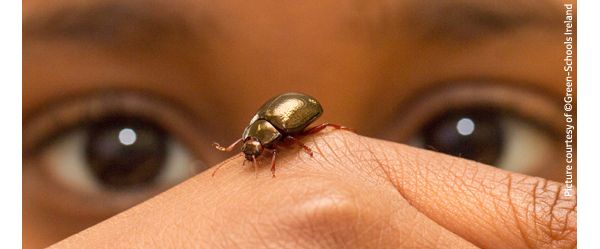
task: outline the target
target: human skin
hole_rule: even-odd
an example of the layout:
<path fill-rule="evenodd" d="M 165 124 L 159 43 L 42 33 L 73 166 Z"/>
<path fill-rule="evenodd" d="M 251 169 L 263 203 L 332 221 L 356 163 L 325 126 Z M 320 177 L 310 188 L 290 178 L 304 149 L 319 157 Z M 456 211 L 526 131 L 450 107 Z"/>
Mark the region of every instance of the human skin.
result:
<path fill-rule="evenodd" d="M 317 153 L 312 157 L 297 149 L 284 152 L 278 161 L 277 178 L 272 178 L 267 167 L 262 167 L 255 178 L 251 167 L 241 167 L 243 158 L 239 155 L 225 161 L 215 176 L 211 176 L 212 170 L 207 171 L 152 199 L 57 244 L 52 248 L 111 248 L 116 247 L 141 248 L 401 248 L 576 248 L 576 203 L 574 199 L 563 196 L 564 184 L 509 172 L 470 161 L 380 140 L 373 139 L 342 131 L 327 131 L 303 140 Z"/>
<path fill-rule="evenodd" d="M 225 143 L 237 139 L 258 107 L 266 100 L 282 92 L 297 91 L 313 95 L 322 103 L 325 113 L 318 122 L 334 122 L 354 128 L 358 134 L 402 143 L 419 134 L 420 122 L 460 102 L 467 106 L 489 105 L 522 113 L 525 121 L 551 128 L 549 150 L 535 157 L 537 145 L 521 149 L 521 158 L 534 158 L 535 167 L 495 169 L 464 160 L 391 143 L 355 137 L 343 132 L 331 132 L 331 140 L 306 138 L 309 145 L 327 151 L 327 144 L 364 142 L 373 146 L 375 155 L 383 156 L 379 150 L 391 150 L 403 155 L 391 168 L 411 169 L 413 176 L 397 179 L 396 186 L 382 179 L 366 181 L 369 169 L 386 162 L 363 162 L 365 154 L 340 157 L 330 152 L 316 155 L 314 160 L 294 149 L 283 152 L 278 161 L 278 178 L 270 179 L 265 161 L 257 180 L 248 165 L 241 167 L 241 157 L 231 161 L 213 178 L 207 176 L 210 170 L 76 237 L 97 235 L 90 242 L 115 233 L 142 243 L 158 236 L 181 236 L 163 240 L 170 243 L 204 241 L 205 227 L 214 223 L 202 219 L 206 210 L 229 211 L 227 224 L 212 225 L 212 230 L 222 226 L 226 232 L 244 228 L 250 243 L 259 238 L 250 234 L 273 232 L 278 227 L 260 223 L 266 209 L 254 214 L 248 210 L 251 194 L 264 194 L 264 203 L 272 203 L 274 208 L 310 202 L 311 195 L 340 195 L 344 205 L 355 200 L 361 207 L 344 206 L 331 211 L 335 203 L 324 202 L 325 212 L 344 211 L 338 215 L 353 217 L 359 209 L 366 222 L 372 222 L 390 213 L 380 201 L 375 192 L 394 200 L 394 226 L 363 231 L 366 242 L 370 232 L 408 233 L 406 220 L 417 216 L 424 223 L 410 223 L 411 233 L 406 236 L 416 243 L 437 243 L 429 229 L 456 236 L 443 237 L 454 243 L 468 241 L 478 246 L 486 244 L 479 236 L 492 239 L 493 246 L 543 243 L 549 222 L 531 228 L 522 216 L 536 214 L 533 220 L 547 218 L 550 212 L 556 212 L 551 221 L 555 231 L 571 232 L 566 241 L 574 242 L 575 196 L 561 203 L 570 207 L 536 204 L 534 214 L 520 208 L 538 202 L 525 200 L 543 194 L 558 194 L 558 185 L 548 184 L 548 191 L 542 191 L 545 180 L 513 174 L 513 178 L 502 179 L 510 170 L 559 182 L 564 182 L 562 113 L 560 102 L 564 93 L 562 1 L 511 2 L 504 5 L 497 1 L 324 1 L 289 3 L 270 1 L 149 1 L 114 1 L 28 0 L 23 2 L 23 111 L 24 137 L 34 136 L 27 126 L 48 108 L 71 106 L 71 99 L 87 99 L 98 93 L 115 93 L 147 97 L 159 106 L 166 103 L 174 113 L 185 113 L 176 118 L 160 113 L 151 117 L 157 123 L 185 125 L 165 125 L 172 136 L 181 141 L 197 160 L 208 166 L 215 165 L 232 155 L 220 153 L 210 146 L 214 142 Z M 25 248 L 37 248 L 50 245 L 112 216 L 142 200 L 136 199 L 125 206 L 98 213 L 88 206 L 96 196 L 64 197 L 65 190 L 33 186 L 30 171 L 46 166 L 34 160 L 40 155 L 25 155 L 23 185 L 23 240 Z M 164 217 L 172 212 L 173 222 L 181 219 L 175 208 L 179 204 L 197 219 L 190 223 L 185 219 L 168 230 L 152 230 L 131 234 L 128 219 L 151 217 Z M 436 166 L 441 170 L 436 181 L 417 181 L 418 171 Z M 480 222 L 492 221 L 503 227 L 485 230 L 466 215 L 479 214 L 485 210 Z M 236 227 L 237 220 L 252 219 L 266 230 L 257 232 L 251 225 Z M 483 186 L 454 189 L 448 184 L 477 184 L 478 176 L 489 180 Z M 470 94 L 463 98 L 447 97 L 447 90 L 456 89 Z M 224 233 L 205 243 L 229 243 Z M 497 242 L 503 233 L 520 234 L 528 239 L 505 236 L 506 242 Z M 471 171 L 443 174 L 463 165 Z M 492 195 L 498 197 L 490 202 L 475 197 Z M 395 236 L 389 245 L 397 245 L 403 236 Z M 276 195 L 287 188 L 293 188 L 280 199 Z M 514 201 L 507 204 L 509 184 Z M 338 223 L 325 220 L 325 229 Z M 335 159 L 346 163 L 328 163 L 325 159 Z M 366 210 L 373 210 L 374 217 L 365 217 Z M 450 222 L 463 216 L 469 221 Z M 492 98 L 482 92 L 501 95 Z M 335 153 L 349 150 L 341 146 Z M 42 182 L 51 182 L 44 178 L 34 178 Z M 370 174 L 381 175 L 375 168 Z M 147 197 L 159 192 L 148 191 Z"/>

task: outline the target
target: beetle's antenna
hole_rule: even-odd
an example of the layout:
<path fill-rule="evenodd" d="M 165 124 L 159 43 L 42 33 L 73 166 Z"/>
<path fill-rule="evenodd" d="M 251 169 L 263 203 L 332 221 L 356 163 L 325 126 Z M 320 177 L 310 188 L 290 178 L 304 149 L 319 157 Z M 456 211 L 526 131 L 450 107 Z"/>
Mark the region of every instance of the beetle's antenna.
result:
<path fill-rule="evenodd" d="M 225 163 L 223 163 L 221 164 L 215 168 L 215 169 L 212 174 L 212 177 L 214 177 L 216 173 L 221 167 L 225 165 Z"/>
<path fill-rule="evenodd" d="M 228 152 L 234 149 L 239 143 L 243 141 L 242 137 L 233 143 L 227 147 L 222 146 L 219 144 L 215 142 L 213 144 L 214 147 L 219 150 L 224 152 Z"/>

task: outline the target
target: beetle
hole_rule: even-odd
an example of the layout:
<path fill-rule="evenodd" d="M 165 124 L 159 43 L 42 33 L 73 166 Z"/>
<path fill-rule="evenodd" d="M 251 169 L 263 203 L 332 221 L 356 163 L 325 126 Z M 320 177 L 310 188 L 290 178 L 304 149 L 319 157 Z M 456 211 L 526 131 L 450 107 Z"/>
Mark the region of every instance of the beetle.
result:
<path fill-rule="evenodd" d="M 275 161 L 278 151 L 276 147 L 282 143 L 295 144 L 301 147 L 308 154 L 312 157 L 314 152 L 297 138 L 316 133 L 327 127 L 333 127 L 337 129 L 351 130 L 350 128 L 336 124 L 328 123 L 324 123 L 308 129 L 306 128 L 323 114 L 323 110 L 321 104 L 314 98 L 308 95 L 294 92 L 279 95 L 271 99 L 262 105 L 258 110 L 242 133 L 242 137 L 226 147 L 222 146 L 217 143 L 213 143 L 213 146 L 220 151 L 228 152 L 233 150 L 237 145 L 242 144 L 241 150 L 245 156 L 245 159 L 252 162 L 254 166 L 256 175 L 257 166 L 256 158 L 263 154 L 264 150 L 272 152 L 271 165 L 272 176 L 275 177 Z M 219 165 L 213 173 L 213 176 L 220 167 Z"/>

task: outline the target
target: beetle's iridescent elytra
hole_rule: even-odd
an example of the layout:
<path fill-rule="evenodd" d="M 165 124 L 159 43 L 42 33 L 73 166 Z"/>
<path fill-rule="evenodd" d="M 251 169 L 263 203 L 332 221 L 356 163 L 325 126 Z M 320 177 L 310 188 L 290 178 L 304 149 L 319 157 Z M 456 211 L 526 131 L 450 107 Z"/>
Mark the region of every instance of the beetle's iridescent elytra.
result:
<path fill-rule="evenodd" d="M 252 161 L 256 171 L 257 166 L 256 162 L 256 158 L 263 154 L 265 150 L 271 152 L 272 156 L 271 163 L 271 168 L 272 176 L 275 177 L 275 161 L 278 150 L 278 146 L 282 143 L 289 144 L 296 144 L 303 148 L 306 153 L 313 157 L 312 150 L 301 142 L 298 137 L 309 135 L 320 131 L 329 126 L 339 129 L 352 130 L 348 128 L 340 125 L 328 123 L 324 123 L 308 129 L 307 127 L 322 115 L 323 111 L 321 104 L 314 98 L 305 94 L 292 92 L 282 94 L 271 99 L 261 106 L 251 120 L 249 124 L 242 133 L 242 137 L 227 147 L 223 147 L 217 143 L 212 144 L 218 149 L 222 151 L 232 151 L 238 144 L 242 143 L 241 151 L 244 153 L 246 160 Z M 220 166 L 213 171 L 213 176 L 219 168 Z"/>

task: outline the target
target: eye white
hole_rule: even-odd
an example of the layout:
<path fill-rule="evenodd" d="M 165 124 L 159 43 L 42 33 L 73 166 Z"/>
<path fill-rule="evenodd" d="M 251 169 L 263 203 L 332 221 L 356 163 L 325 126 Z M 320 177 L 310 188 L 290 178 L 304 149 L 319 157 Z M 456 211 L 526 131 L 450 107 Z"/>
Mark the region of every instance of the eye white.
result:
<path fill-rule="evenodd" d="M 90 169 L 85 154 L 86 133 L 82 128 L 68 133 L 57 139 L 42 152 L 41 157 L 44 168 L 52 179 L 63 186 L 74 191 L 85 193 L 96 193 L 105 191 L 102 187 L 102 183 L 98 181 Z M 173 139 L 169 139 L 167 143 L 167 156 L 162 170 L 156 179 L 156 186 L 151 186 L 160 188 L 173 185 L 195 174 L 201 166 L 189 153 L 183 145 Z M 127 142 L 135 142 L 127 129 L 123 129 L 119 134 L 119 139 L 124 145 Z"/>
<path fill-rule="evenodd" d="M 504 143 L 502 155 L 497 161 L 496 166 L 508 170 L 525 173 L 536 171 L 537 167 L 541 167 L 545 159 L 553 152 L 552 142 L 551 137 L 537 127 L 529 123 L 513 118 L 504 118 L 502 124 L 504 128 Z"/>
<path fill-rule="evenodd" d="M 86 163 L 84 147 L 85 147 L 85 133 L 82 129 L 69 133 L 58 139 L 47 148 L 42 154 L 43 164 L 49 175 L 57 182 L 70 189 L 77 190 L 88 193 L 100 191 L 100 186 L 96 183 L 92 172 L 86 168 Z"/>

